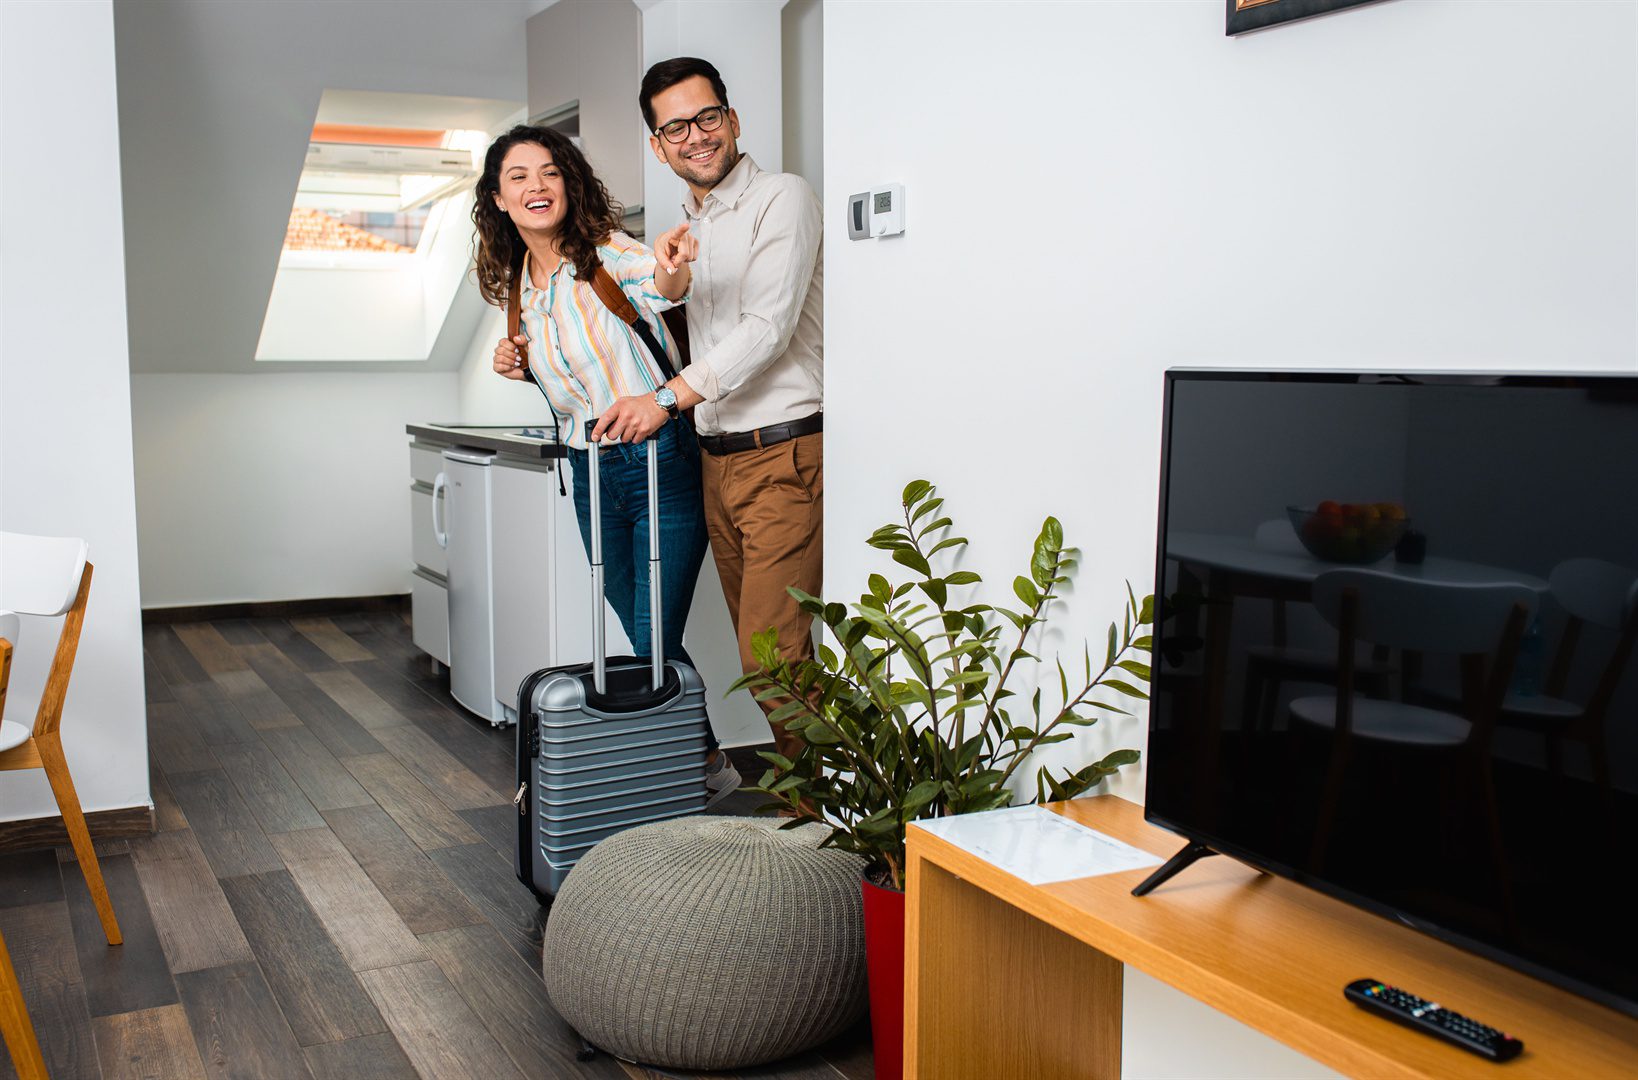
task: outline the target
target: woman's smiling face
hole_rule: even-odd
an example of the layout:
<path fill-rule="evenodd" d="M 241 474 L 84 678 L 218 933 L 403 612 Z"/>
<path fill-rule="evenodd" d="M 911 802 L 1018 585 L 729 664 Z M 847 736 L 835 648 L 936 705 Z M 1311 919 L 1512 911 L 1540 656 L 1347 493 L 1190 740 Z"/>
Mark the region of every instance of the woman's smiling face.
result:
<path fill-rule="evenodd" d="M 507 152 L 500 169 L 498 204 L 522 232 L 554 234 L 568 215 L 566 186 L 562 174 L 546 148 L 536 143 L 518 143 Z"/>

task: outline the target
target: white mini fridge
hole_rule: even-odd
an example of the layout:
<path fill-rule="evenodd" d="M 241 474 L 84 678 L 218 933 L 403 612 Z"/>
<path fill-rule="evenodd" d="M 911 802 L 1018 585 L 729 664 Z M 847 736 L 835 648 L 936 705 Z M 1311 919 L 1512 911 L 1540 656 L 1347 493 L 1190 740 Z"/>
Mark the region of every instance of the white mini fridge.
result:
<path fill-rule="evenodd" d="M 497 701 L 495 680 L 494 591 L 491 538 L 493 529 L 492 484 L 494 452 L 452 446 L 443 451 L 443 474 L 439 479 L 444 494 L 445 518 L 439 541 L 447 550 L 450 668 L 451 694 L 468 709 L 498 726 L 507 720 Z"/>

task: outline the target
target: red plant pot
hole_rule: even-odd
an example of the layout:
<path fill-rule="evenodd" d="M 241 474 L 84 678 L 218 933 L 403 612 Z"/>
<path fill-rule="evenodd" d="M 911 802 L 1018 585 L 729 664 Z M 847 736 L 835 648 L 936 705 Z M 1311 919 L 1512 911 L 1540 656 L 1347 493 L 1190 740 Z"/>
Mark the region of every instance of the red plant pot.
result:
<path fill-rule="evenodd" d="M 876 1080 L 902 1080 L 903 1059 L 905 948 L 905 893 L 878 886 L 865 877 L 862 882 L 865 943 L 866 947 L 874 1063 Z"/>

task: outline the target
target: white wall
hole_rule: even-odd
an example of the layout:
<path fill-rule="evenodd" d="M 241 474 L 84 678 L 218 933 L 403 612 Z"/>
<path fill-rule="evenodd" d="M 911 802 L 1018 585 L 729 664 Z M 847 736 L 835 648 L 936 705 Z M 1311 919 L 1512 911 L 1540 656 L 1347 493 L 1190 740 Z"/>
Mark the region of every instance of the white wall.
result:
<path fill-rule="evenodd" d="M 783 169 L 804 177 L 823 200 L 823 26 L 824 0 L 788 0 L 782 12 Z"/>
<path fill-rule="evenodd" d="M 506 332 L 506 319 L 503 310 L 487 307 L 458 374 L 458 420 L 463 423 L 481 425 L 535 425 L 551 428 L 551 412 L 542 394 L 534 384 L 504 379 L 493 371 L 493 350 Z"/>
<path fill-rule="evenodd" d="M 429 341 L 428 315 L 422 271 L 414 255 L 389 268 L 360 266 L 332 267 L 282 267 L 275 281 L 266 308 L 255 356 L 261 362 L 358 360 L 377 361 L 418 361 L 426 358 Z"/>
<path fill-rule="evenodd" d="M 455 420 L 458 410 L 456 374 L 301 374 L 253 375 L 139 375 L 132 378 L 136 446 L 136 486 L 142 557 L 142 605 L 148 607 L 405 593 L 412 567 L 406 422 Z"/>
<path fill-rule="evenodd" d="M 119 133 L 116 113 L 112 5 L 106 0 L 79 3 L 9 2 L 0 5 L 0 284 L 0 530 L 86 537 L 95 568 L 81 643 L 60 730 L 83 808 L 88 811 L 149 805 L 138 593 L 120 189 Z M 31 724 L 61 620 L 29 619 L 23 629 L 6 710 L 8 718 Z M 42 772 L 0 773 L 0 819 L 53 816 L 58 812 Z M 70 193 L 86 186 L 65 183 L 64 161 L 82 162 L 101 198 L 96 213 Z"/>
<path fill-rule="evenodd" d="M 762 170 L 783 170 L 782 43 L 781 0 L 660 0 L 643 6 L 643 70 L 662 60 L 680 56 L 695 56 L 711 62 L 719 71 L 741 124 L 740 150 L 751 155 Z M 669 168 L 648 150 L 644 158 L 645 233 L 651 238 L 681 222 L 686 188 Z"/>
<path fill-rule="evenodd" d="M 825 9 L 825 173 L 827 201 L 827 595 L 854 595 L 876 560 L 861 539 L 896 513 L 899 488 L 918 475 L 937 482 L 972 549 L 968 565 L 992 578 L 999 598 L 1045 514 L 1057 514 L 1085 560 L 1056 645 L 1074 654 L 1116 614 L 1127 578 L 1142 592 L 1152 578 L 1161 372 L 1171 365 L 1634 369 L 1638 285 L 1637 10 L 1632 3 L 1382 3 L 1238 39 L 1224 38 L 1221 2 L 1182 3 L 953 3 L 830 3 Z M 1170 1076 L 1284 1071 L 1289 1052 L 1260 1037 L 1203 1066 L 1166 1020 L 1173 992 L 1128 996 L 1129 1069 Z M 839 195 L 892 180 L 906 184 L 907 234 L 892 240 L 848 242 Z M 1142 723 L 1109 724 L 1055 750 L 1061 763 L 1144 742 Z M 1141 800 L 1141 769 L 1112 788 Z"/>

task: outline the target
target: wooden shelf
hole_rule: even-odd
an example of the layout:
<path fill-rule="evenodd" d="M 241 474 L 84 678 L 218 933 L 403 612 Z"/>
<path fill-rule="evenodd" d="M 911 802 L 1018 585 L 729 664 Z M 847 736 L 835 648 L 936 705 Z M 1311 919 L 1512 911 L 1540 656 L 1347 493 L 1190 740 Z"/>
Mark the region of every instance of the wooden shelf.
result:
<path fill-rule="evenodd" d="M 1364 1077 L 1612 1078 L 1638 1076 L 1638 1020 L 1289 881 L 1259 873 L 1223 857 L 1197 863 L 1143 899 L 1129 895 L 1147 869 L 1034 887 L 921 830 L 911 827 L 907 918 L 907 1075 L 932 1080 L 970 1076 L 1119 1077 L 1120 964 L 1129 964 L 1338 1071 Z M 1343 986 L 1360 977 L 1380 978 L 1510 1033 L 1526 1043 L 1523 1056 L 1500 1066 L 1365 1012 L 1343 999 Z M 1144 822 L 1141 807 L 1110 795 L 1050 806 L 1069 818 L 1158 855 L 1169 856 L 1182 846 L 1181 838 Z"/>

